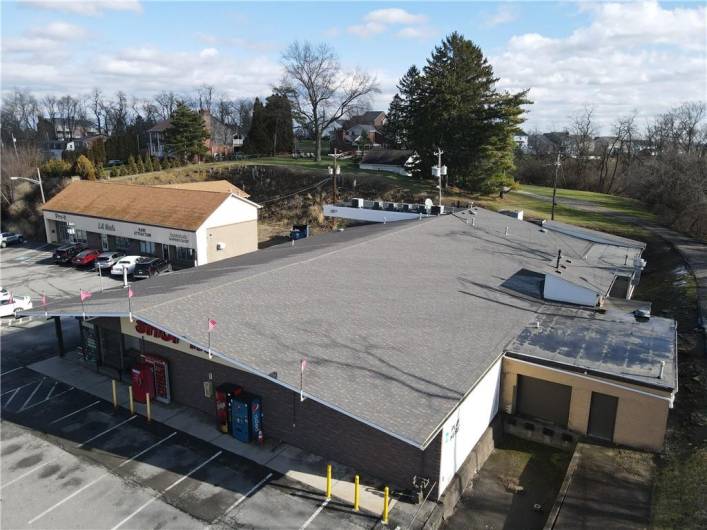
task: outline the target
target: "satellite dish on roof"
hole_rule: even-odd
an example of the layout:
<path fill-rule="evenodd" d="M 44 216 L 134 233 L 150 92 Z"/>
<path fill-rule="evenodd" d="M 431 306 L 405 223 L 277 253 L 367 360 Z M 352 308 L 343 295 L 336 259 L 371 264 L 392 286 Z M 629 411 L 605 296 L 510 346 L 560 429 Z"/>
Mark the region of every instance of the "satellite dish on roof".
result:
<path fill-rule="evenodd" d="M 433 205 L 433 201 L 429 198 L 427 198 L 424 203 L 426 209 L 429 210 L 431 209 Z"/>

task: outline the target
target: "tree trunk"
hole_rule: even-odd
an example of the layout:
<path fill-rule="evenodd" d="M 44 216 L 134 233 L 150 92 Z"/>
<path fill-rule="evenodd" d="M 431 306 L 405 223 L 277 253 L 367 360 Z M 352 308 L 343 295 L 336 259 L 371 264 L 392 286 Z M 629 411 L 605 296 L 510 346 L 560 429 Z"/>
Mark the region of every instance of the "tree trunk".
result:
<path fill-rule="evenodd" d="M 316 148 L 315 146 L 316 152 L 316 161 L 321 161 L 321 141 L 322 135 L 321 130 L 317 129 L 315 129 L 316 142 Z"/>

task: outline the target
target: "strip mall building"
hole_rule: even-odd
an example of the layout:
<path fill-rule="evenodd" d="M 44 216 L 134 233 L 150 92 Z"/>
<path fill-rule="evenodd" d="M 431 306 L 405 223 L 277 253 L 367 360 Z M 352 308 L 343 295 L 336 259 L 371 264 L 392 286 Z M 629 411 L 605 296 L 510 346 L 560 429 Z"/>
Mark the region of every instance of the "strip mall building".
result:
<path fill-rule="evenodd" d="M 143 354 L 168 365 L 168 399 L 216 415 L 213 388 L 229 382 L 262 399 L 264 437 L 287 442 L 379 478 L 396 487 L 412 490 L 413 476 L 429 478 L 433 498 L 442 494 L 478 445 L 498 425 L 521 430 L 549 443 L 569 444 L 583 436 L 655 451 L 663 446 L 667 417 L 678 387 L 675 321 L 634 312 L 650 305 L 628 299 L 640 277 L 642 243 L 550 223 L 543 227 L 476 208 L 459 214 L 390 224 L 370 225 L 302 240 L 135 284 L 131 322 L 126 294 L 120 289 L 97 294 L 85 303 L 87 319 L 81 323 L 100 371 L 122 375 Z M 58 302 L 46 308 L 50 316 L 81 317 L 79 300 Z M 218 321 L 210 342 L 213 359 L 207 355 L 209 318 Z"/>
<path fill-rule="evenodd" d="M 259 205 L 249 200 L 246 193 L 226 181 L 215 181 L 159 186 L 143 186 L 105 182 L 75 181 L 43 205 L 43 214 L 48 243 L 81 242 L 94 249 L 123 251 L 127 254 L 160 257 L 180 266 L 193 266 L 206 264 L 257 250 L 258 242 L 257 222 Z"/>

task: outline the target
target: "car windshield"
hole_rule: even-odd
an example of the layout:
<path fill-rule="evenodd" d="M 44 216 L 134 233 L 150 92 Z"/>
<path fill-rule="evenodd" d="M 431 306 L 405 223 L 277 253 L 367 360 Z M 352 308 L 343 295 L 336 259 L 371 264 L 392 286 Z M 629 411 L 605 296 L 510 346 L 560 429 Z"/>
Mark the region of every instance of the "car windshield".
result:
<path fill-rule="evenodd" d="M 131 263 L 130 260 L 123 260 L 119 261 L 119 264 L 129 264 Z"/>
<path fill-rule="evenodd" d="M 111 258 L 108 256 L 100 256 L 96 259 L 99 261 L 107 261 Z"/>
<path fill-rule="evenodd" d="M 12 234 L 8 232 L 2 232 L 0 235 L 3 237 L 9 236 Z"/>

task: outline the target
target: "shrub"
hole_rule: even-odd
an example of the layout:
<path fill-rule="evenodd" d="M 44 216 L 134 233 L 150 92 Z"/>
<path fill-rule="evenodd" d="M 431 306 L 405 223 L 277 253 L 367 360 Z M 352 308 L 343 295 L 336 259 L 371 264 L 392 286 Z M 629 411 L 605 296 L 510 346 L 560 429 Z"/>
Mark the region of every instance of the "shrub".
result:
<path fill-rule="evenodd" d="M 75 166 L 74 171 L 84 179 L 89 180 L 96 180 L 96 170 L 93 164 L 85 155 L 81 155 L 77 160 Z"/>
<path fill-rule="evenodd" d="M 42 174 L 47 177 L 60 177 L 67 176 L 71 171 L 72 166 L 69 162 L 62 160 L 49 160 L 42 165 L 40 169 Z"/>

